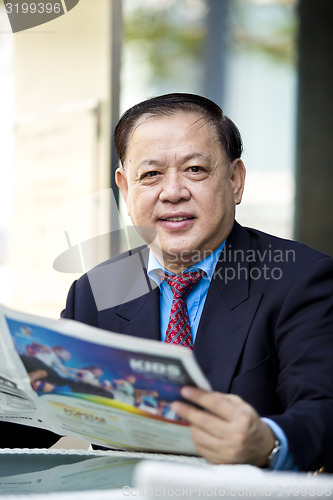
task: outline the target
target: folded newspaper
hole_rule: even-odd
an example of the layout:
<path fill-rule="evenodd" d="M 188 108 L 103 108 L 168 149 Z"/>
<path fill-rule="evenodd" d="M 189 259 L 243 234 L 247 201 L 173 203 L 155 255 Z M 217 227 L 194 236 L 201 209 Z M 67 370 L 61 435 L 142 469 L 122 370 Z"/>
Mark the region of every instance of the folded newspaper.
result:
<path fill-rule="evenodd" d="M 0 421 L 8 421 L 50 430 L 60 435 L 76 437 L 94 444 L 116 449 L 192 455 L 196 454 L 192 441 L 189 425 L 173 412 L 170 403 L 181 399 L 180 390 L 184 385 L 193 385 L 205 389 L 210 387 L 192 352 L 182 348 L 157 342 L 104 331 L 72 320 L 55 320 L 34 316 L 0 306 Z"/>

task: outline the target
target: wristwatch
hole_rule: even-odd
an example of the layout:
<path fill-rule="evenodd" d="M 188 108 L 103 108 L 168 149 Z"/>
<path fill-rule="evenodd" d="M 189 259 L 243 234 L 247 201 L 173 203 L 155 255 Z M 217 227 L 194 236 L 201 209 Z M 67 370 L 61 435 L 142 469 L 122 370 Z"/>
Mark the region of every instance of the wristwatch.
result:
<path fill-rule="evenodd" d="M 271 452 L 268 457 L 268 465 L 267 465 L 269 469 L 274 469 L 274 467 L 277 461 L 281 448 L 281 442 L 277 439 L 275 439 L 274 446 L 273 450 Z"/>

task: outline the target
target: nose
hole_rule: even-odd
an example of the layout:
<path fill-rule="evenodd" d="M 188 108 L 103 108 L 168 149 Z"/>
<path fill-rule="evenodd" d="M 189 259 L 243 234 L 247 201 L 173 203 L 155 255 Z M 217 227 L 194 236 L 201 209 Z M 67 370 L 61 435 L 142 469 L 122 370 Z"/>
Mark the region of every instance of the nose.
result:
<path fill-rule="evenodd" d="M 159 197 L 160 201 L 164 202 L 177 203 L 181 201 L 185 201 L 190 199 L 191 195 L 189 189 L 186 185 L 186 179 L 184 179 L 181 173 L 168 173 L 165 177 L 163 181 L 162 188 Z"/>

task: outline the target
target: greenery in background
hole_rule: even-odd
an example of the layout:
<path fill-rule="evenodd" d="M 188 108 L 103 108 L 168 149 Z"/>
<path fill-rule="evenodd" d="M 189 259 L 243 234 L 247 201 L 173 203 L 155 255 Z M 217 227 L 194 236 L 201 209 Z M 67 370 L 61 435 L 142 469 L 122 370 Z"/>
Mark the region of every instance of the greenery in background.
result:
<path fill-rule="evenodd" d="M 204 20 L 200 14 L 205 5 L 205 0 L 179 0 L 159 1 L 153 2 L 151 0 L 147 2 L 141 1 L 137 3 L 137 7 L 127 12 L 125 7 L 124 24 L 124 40 L 126 44 L 139 46 L 144 52 L 152 70 L 152 76 L 159 79 L 168 78 L 172 70 L 174 62 L 178 60 L 189 60 L 200 61 L 203 56 L 203 50 L 205 31 Z M 195 13 L 199 11 L 200 18 L 196 18 Z"/>
<path fill-rule="evenodd" d="M 296 9 L 297 4 L 296 0 L 233 0 L 230 15 L 233 48 L 240 51 L 255 52 L 266 56 L 278 63 L 294 64 L 296 57 L 297 20 Z"/>
<path fill-rule="evenodd" d="M 137 2 L 133 0 L 124 0 L 124 43 L 134 47 L 144 53 L 151 69 L 151 75 L 153 79 L 161 80 L 169 78 L 178 62 L 201 65 L 203 60 L 206 28 L 205 19 L 208 7 L 208 0 L 149 0 Z M 230 44 L 233 49 L 244 52 L 255 52 L 266 56 L 278 62 L 292 64 L 295 60 L 295 40 L 297 31 L 296 12 L 296 0 L 229 0 L 230 6 Z"/>

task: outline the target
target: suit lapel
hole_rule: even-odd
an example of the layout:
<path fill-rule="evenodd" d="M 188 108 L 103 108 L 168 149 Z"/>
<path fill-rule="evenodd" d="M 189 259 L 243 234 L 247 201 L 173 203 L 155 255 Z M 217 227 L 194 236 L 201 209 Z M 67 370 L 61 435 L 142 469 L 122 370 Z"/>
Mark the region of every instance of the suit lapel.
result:
<path fill-rule="evenodd" d="M 134 265 L 124 267 L 122 274 L 122 279 L 129 290 L 127 297 L 136 297 L 132 300 L 127 300 L 124 294 L 120 295 L 123 299 L 120 305 L 112 307 L 100 312 L 100 327 L 105 329 L 108 325 L 112 325 L 113 331 L 147 339 L 160 340 L 160 307 L 159 303 L 160 297 L 158 285 L 148 278 L 146 270 L 149 252 L 148 247 L 141 247 L 130 253 L 130 257 L 135 258 Z M 117 280 L 110 280 L 115 288 L 113 292 L 114 296 L 119 296 L 119 288 L 117 291 Z"/>
<path fill-rule="evenodd" d="M 234 375 L 253 319 L 261 299 L 261 292 L 250 297 L 249 286 L 249 263 L 245 257 L 247 250 L 251 248 L 251 239 L 247 232 L 236 223 L 227 241 L 215 270 L 209 290 L 194 345 L 194 350 L 196 357 L 204 372 L 211 382 L 214 389 L 223 392 L 228 392 Z"/>
<path fill-rule="evenodd" d="M 124 304 L 120 307 L 118 309 L 116 313 L 119 319 L 124 321 L 125 328 L 123 332 L 129 335 L 154 340 L 160 340 L 160 297 L 159 288 L 157 287 L 146 295 L 136 300 L 132 303 Z"/>

